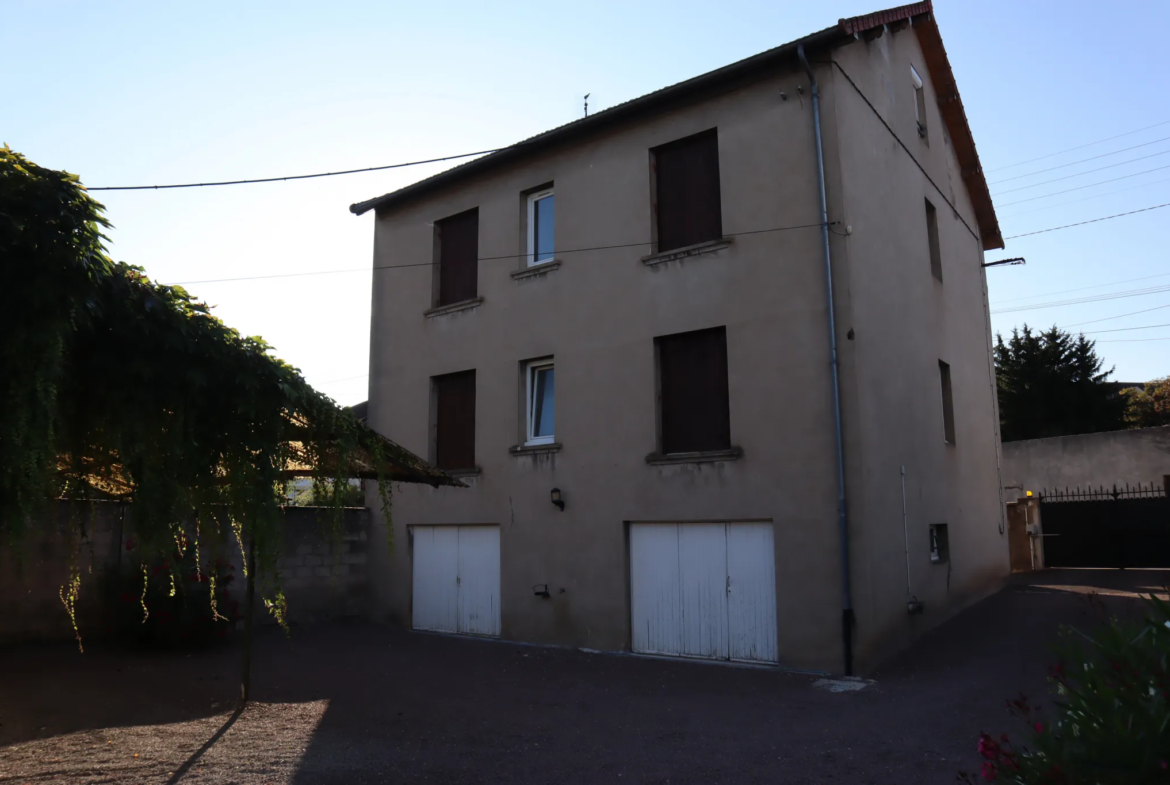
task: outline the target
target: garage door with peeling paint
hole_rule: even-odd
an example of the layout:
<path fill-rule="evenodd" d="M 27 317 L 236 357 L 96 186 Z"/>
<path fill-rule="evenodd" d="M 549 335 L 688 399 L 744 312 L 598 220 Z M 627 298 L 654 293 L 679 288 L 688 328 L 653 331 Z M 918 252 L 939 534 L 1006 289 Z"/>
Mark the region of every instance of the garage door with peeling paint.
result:
<path fill-rule="evenodd" d="M 421 630 L 491 636 L 500 636 L 500 551 L 499 528 L 495 526 L 412 526 L 413 580 L 412 627 Z"/>
<path fill-rule="evenodd" d="M 630 548 L 632 648 L 637 652 L 714 659 L 772 663 L 777 662 L 777 635 L 773 537 L 772 523 L 643 523 L 630 525 Z"/>

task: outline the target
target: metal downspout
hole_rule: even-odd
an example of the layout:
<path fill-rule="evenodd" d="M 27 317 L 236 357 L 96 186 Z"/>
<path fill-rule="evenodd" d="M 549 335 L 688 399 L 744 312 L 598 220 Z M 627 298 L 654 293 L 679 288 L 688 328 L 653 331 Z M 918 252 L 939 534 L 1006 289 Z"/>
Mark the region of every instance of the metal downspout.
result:
<path fill-rule="evenodd" d="M 801 43 L 797 49 L 799 59 L 810 80 L 810 87 L 816 151 L 822 237 L 827 299 L 828 327 L 834 418 L 838 500 L 837 513 L 839 536 L 842 603 L 842 635 L 844 654 L 845 675 L 853 675 L 853 650 L 852 637 L 854 614 L 852 600 L 846 496 L 838 351 L 837 344 L 831 258 L 820 112 L 818 84 Z"/>

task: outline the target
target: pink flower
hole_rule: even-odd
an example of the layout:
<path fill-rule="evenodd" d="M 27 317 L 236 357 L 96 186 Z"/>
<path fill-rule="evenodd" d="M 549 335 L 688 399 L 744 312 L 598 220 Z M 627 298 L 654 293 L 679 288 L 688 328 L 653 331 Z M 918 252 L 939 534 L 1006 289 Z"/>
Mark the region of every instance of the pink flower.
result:
<path fill-rule="evenodd" d="M 992 781 L 996 778 L 997 772 L 995 765 L 990 761 L 983 762 L 981 773 L 982 778 L 988 781 Z"/>
<path fill-rule="evenodd" d="M 1167 761 L 1163 760 L 1160 763 L 1162 769 L 1165 770 L 1169 767 Z"/>
<path fill-rule="evenodd" d="M 1035 729 L 1038 733 L 1042 733 L 1043 731 L 1043 727 L 1042 723 L 1038 722 L 1034 725 Z"/>

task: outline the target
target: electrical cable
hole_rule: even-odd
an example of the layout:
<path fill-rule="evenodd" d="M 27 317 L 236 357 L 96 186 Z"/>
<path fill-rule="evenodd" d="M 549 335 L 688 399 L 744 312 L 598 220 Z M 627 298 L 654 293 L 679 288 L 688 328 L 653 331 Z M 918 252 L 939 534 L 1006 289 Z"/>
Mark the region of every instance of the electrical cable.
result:
<path fill-rule="evenodd" d="M 1156 307 L 1128 313 L 1107 317 L 1066 325 L 1066 327 L 1071 327 L 1097 323 L 1104 321 L 1108 321 L 1149 312 L 1170 308 L 1169 304 Z"/>
<path fill-rule="evenodd" d="M 1007 219 L 1029 214 L 1040 211 L 1053 209 L 1074 204 L 1093 199 L 1103 198 L 1104 197 L 1168 182 L 1170 182 L 1170 178 L 1165 178 L 1160 180 L 1152 181 L 1120 189 L 1110 192 L 1095 194 L 1065 202 L 1007 214 L 1000 217 Z"/>
<path fill-rule="evenodd" d="M 1110 339 L 1095 341 L 1099 343 L 1122 342 L 1137 342 L 1160 341 L 1170 340 L 1169 336 L 1164 338 L 1131 339 Z"/>
<path fill-rule="evenodd" d="M 1065 229 L 1084 225 L 1149 211 L 1164 208 L 1170 206 L 1170 202 L 1121 213 L 1088 220 L 1061 226 L 1014 235 L 1003 238 L 1005 240 L 1016 239 Z"/>
<path fill-rule="evenodd" d="M 1081 331 L 1084 334 L 1088 335 L 1122 331 L 1128 331 L 1159 328 L 1170 326 L 1170 323 L 1163 323 L 1165 324 L 1143 326 L 1122 328 L 1116 328 L 1107 330 L 1087 331 L 1089 332 Z"/>
<path fill-rule="evenodd" d="M 1008 313 L 1029 310 L 1034 310 L 1071 305 L 1077 305 L 1114 299 L 1118 299 L 1166 292 L 1170 292 L 1170 285 L 1160 286 L 1126 291 L 1044 303 L 1018 306 L 991 311 L 992 314 Z"/>
<path fill-rule="evenodd" d="M 997 300 L 996 305 L 1001 305 L 1005 303 L 1029 299 L 1035 299 L 1069 293 L 1139 281 L 1170 276 L 1170 273 L 1156 275 L 1122 280 L 1065 290 L 1036 294 L 1014 298 L 1010 298 L 1001 300 Z"/>
<path fill-rule="evenodd" d="M 505 148 L 492 149 L 422 160 L 349 170 L 302 175 L 212 182 L 139 186 L 121 186 L 87 187 L 86 191 L 116 191 L 172 189 L 219 186 L 264 183 L 318 178 L 400 168 L 447 161 L 493 153 Z M 526 143 L 522 142 L 511 147 Z"/>
<path fill-rule="evenodd" d="M 1075 187 L 1052 193 L 1019 200 L 1001 205 L 1003 207 L 1034 201 L 1085 189 L 1105 184 L 1135 177 L 1156 171 L 1170 169 L 1170 165 L 1166 165 L 1107 180 Z"/>
<path fill-rule="evenodd" d="M 982 243 L 982 236 L 967 223 L 958 209 L 948 196 L 938 185 L 906 145 L 894 131 L 865 94 L 844 69 L 836 60 L 830 59 L 830 61 L 841 73 L 892 137 L 902 148 L 934 188 L 946 204 L 952 209 L 952 213 L 959 219 L 976 240 Z"/>
<path fill-rule="evenodd" d="M 1056 170 L 1102 158 L 1155 144 L 1166 141 L 1170 141 L 1170 137 L 1165 137 L 1160 139 L 1099 155 L 1063 164 L 1045 169 L 992 182 L 987 185 L 991 185 L 1021 179 L 1043 173 Z"/>
<path fill-rule="evenodd" d="M 1160 156 L 1170 154 L 1170 149 L 1144 156 L 1082 172 L 1067 175 L 1049 180 L 1005 190 L 992 194 L 993 197 L 1054 183 L 1097 172 Z M 1110 179 L 1102 182 L 1111 182 Z M 1144 171 L 1155 171 L 1154 169 Z"/>
<path fill-rule="evenodd" d="M 1023 161 L 995 168 L 987 171 L 989 173 L 1011 168 L 1033 162 L 1046 159 L 1092 146 L 1098 144 L 1138 133 L 1152 128 L 1159 127 L 1170 124 L 1170 120 L 1166 120 L 1155 124 L 1077 146 Z"/>
<path fill-rule="evenodd" d="M 423 262 L 391 265 L 375 265 L 370 267 L 264 275 L 176 282 L 165 285 L 173 286 L 280 278 L 309 276 L 391 269 L 434 266 L 435 262 Z M 641 242 L 570 249 L 554 250 L 554 257 L 575 253 L 648 246 L 653 245 L 650 240 Z M 723 237 L 736 237 L 778 232 L 809 228 L 818 228 L 822 225 L 817 223 L 789 226 L 739 232 L 725 233 Z M 529 256 L 528 253 L 478 257 L 476 262 L 512 259 L 517 259 Z M 840 222 L 830 222 L 830 226 Z"/>

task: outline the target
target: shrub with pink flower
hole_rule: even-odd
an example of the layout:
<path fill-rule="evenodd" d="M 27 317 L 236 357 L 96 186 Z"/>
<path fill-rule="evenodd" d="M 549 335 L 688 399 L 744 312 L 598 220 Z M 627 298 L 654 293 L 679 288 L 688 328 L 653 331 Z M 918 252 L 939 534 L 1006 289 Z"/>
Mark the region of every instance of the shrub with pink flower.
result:
<path fill-rule="evenodd" d="M 1026 726 L 1017 743 L 1004 732 L 997 738 L 981 733 L 976 749 L 982 760 L 979 774 L 960 773 L 959 780 L 970 783 L 978 781 L 1027 785 L 1137 785 L 1144 783 L 1170 783 L 1170 604 L 1152 596 L 1145 599 L 1146 614 L 1140 623 L 1112 619 L 1090 635 L 1074 629 L 1062 629 L 1058 663 L 1048 670 L 1053 692 L 1049 716 L 1041 719 L 1041 709 L 1023 696 L 1006 702 L 1008 710 Z"/>

